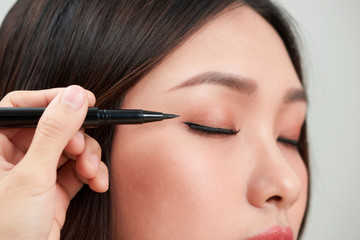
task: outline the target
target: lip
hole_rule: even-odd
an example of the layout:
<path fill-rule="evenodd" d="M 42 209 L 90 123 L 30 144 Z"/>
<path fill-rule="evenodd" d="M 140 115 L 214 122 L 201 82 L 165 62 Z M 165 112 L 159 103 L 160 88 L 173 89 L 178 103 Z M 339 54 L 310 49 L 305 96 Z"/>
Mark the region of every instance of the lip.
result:
<path fill-rule="evenodd" d="M 274 226 L 270 228 L 246 240 L 293 240 L 293 233 L 291 228 L 289 227 Z"/>

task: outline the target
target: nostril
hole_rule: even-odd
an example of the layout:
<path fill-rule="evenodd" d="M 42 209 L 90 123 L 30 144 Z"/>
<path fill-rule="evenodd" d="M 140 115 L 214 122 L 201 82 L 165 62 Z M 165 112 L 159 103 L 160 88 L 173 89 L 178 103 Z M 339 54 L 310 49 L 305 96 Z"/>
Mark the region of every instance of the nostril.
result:
<path fill-rule="evenodd" d="M 269 198 L 268 198 L 266 202 L 270 203 L 273 202 L 279 202 L 283 199 L 281 198 L 283 197 L 276 195 L 274 196 L 273 196 Z"/>

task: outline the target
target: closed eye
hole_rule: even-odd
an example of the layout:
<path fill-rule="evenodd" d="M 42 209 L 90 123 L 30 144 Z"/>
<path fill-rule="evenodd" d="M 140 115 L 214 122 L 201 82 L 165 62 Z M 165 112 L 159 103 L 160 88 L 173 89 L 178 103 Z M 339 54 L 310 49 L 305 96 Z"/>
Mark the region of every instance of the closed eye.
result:
<path fill-rule="evenodd" d="M 278 137 L 277 140 L 278 141 L 280 142 L 296 148 L 299 148 L 299 141 L 291 139 L 280 137 Z"/>
<path fill-rule="evenodd" d="M 234 135 L 238 133 L 240 131 L 238 130 L 229 129 L 223 128 L 218 128 L 210 127 L 193 123 L 191 122 L 184 122 L 185 124 L 189 126 L 189 128 L 202 134 L 207 135 Z"/>
<path fill-rule="evenodd" d="M 241 130 L 237 130 L 222 128 L 217 128 L 201 125 L 195 123 L 189 122 L 184 122 L 185 124 L 189 126 L 189 128 L 201 134 L 208 135 L 235 135 Z M 287 138 L 279 137 L 276 140 L 280 142 L 296 148 L 300 147 L 299 146 L 299 142 L 296 140 Z"/>

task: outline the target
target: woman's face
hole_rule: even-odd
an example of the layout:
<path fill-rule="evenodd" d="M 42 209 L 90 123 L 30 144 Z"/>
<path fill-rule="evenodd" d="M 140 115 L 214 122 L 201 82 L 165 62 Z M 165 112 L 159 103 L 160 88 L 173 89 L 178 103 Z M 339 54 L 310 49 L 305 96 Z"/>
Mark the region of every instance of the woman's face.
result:
<path fill-rule="evenodd" d="M 118 232 L 125 239 L 210 239 L 229 240 L 246 239 L 265 232 L 258 239 L 270 239 L 270 232 L 279 240 L 281 230 L 291 235 L 286 227 L 290 227 L 296 240 L 305 209 L 307 200 L 307 169 L 293 141 L 298 139 L 306 113 L 306 104 L 302 87 L 283 43 L 273 28 L 254 11 L 246 7 L 241 7 L 221 15 L 198 31 L 126 94 L 122 107 L 158 111 L 181 115 L 177 118 L 141 125 L 122 125 L 117 127 L 113 143 L 112 160 L 112 186 Z"/>

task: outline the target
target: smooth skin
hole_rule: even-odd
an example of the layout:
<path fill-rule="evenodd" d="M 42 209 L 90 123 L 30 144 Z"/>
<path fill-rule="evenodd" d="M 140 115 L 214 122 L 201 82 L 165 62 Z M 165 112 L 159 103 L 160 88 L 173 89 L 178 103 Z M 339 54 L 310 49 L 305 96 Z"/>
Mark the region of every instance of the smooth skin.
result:
<path fill-rule="evenodd" d="M 122 108 L 141 108 L 179 114 L 179 118 L 160 122 L 133 126 L 117 126 L 113 144 L 112 161 L 112 196 L 115 203 L 117 236 L 129 240 L 141 239 L 146 240 L 184 239 L 231 240 L 247 239 L 274 226 L 291 227 L 296 240 L 303 217 L 307 200 L 308 177 L 306 167 L 296 147 L 277 138 L 281 137 L 297 141 L 306 115 L 306 104 L 302 86 L 281 39 L 272 27 L 254 11 L 246 7 L 241 7 L 222 14 L 198 31 L 128 92 L 123 102 Z M 209 134 L 189 128 L 185 121 L 215 128 L 229 129 L 239 133 L 229 135 Z M 200 74 L 202 83 L 198 82 Z M 228 80 L 236 80 L 233 84 Z"/>
<path fill-rule="evenodd" d="M 101 153 L 98 143 L 93 139 L 85 134 L 80 128 L 87 112 L 87 108 L 94 105 L 95 101 L 94 95 L 78 86 L 71 86 L 65 89 L 56 89 L 36 91 L 19 91 L 8 94 L 0 101 L 0 107 L 47 107 L 36 129 L 0 129 L 0 233 L 1 239 L 27 239 L 31 240 L 54 239 L 60 239 L 60 230 L 64 224 L 66 212 L 70 201 L 84 184 L 88 184 L 95 192 L 105 192 L 108 188 L 108 171 L 105 165 L 100 161 Z"/>

